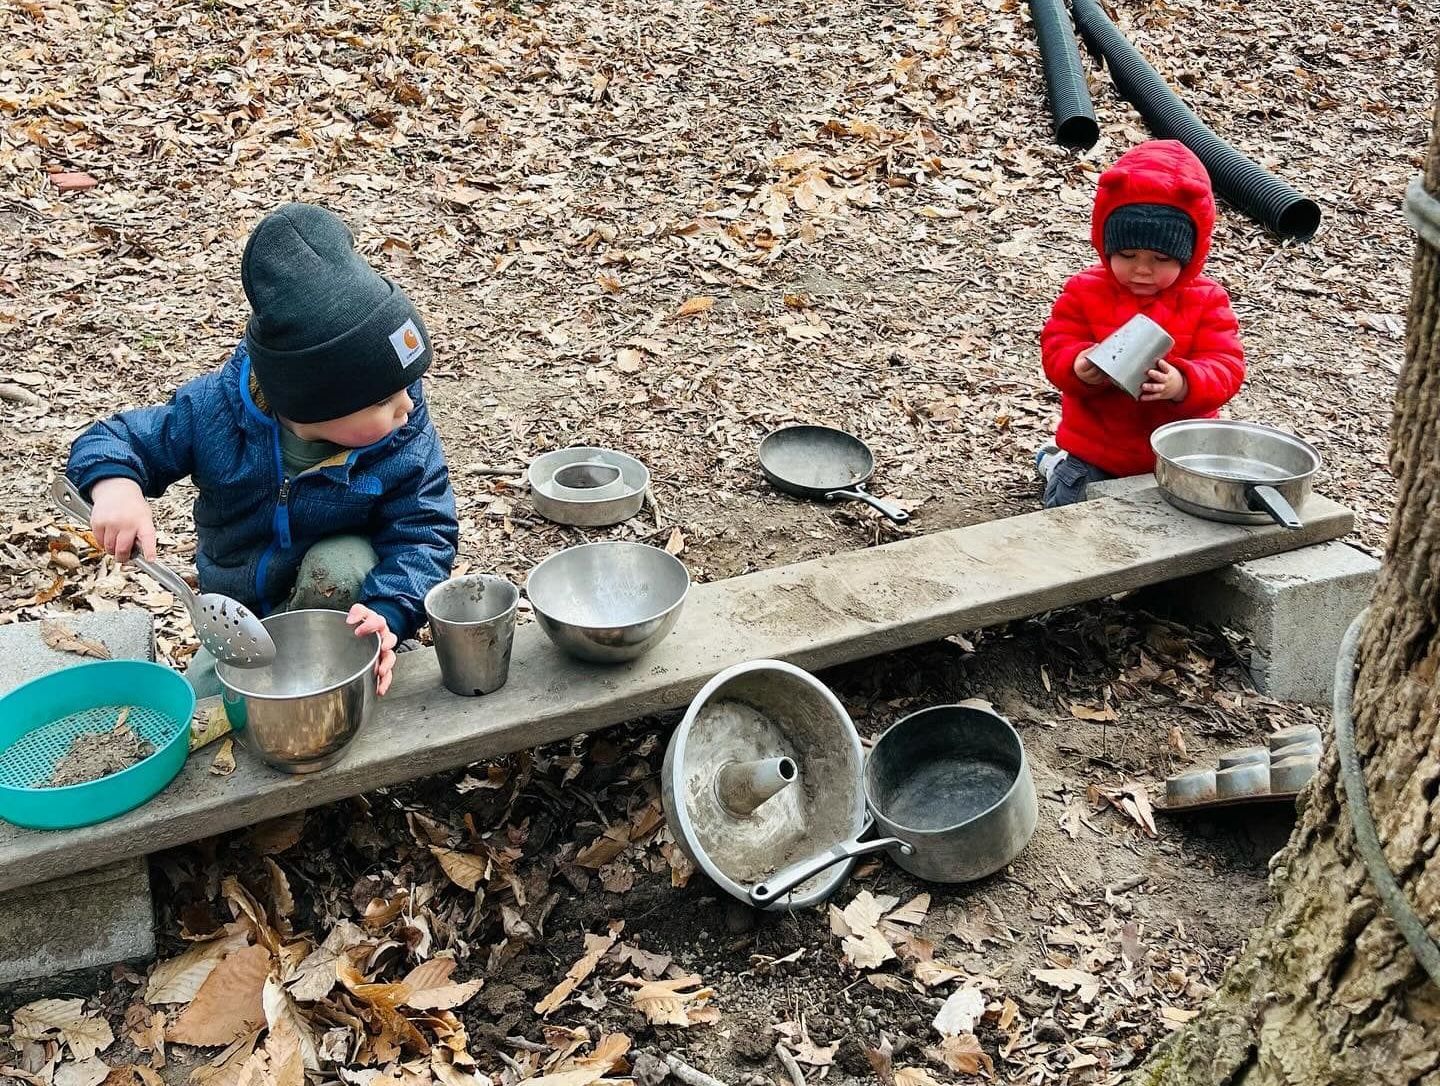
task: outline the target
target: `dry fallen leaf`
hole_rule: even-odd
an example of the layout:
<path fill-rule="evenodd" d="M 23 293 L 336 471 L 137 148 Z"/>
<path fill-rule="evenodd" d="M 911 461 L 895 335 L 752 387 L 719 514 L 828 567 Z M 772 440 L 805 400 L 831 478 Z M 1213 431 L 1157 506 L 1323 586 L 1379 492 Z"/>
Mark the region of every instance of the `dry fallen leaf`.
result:
<path fill-rule="evenodd" d="M 686 542 L 686 538 L 678 526 L 672 528 L 670 535 L 664 549 L 670 554 L 678 556 L 685 550 Z"/>
<path fill-rule="evenodd" d="M 585 934 L 586 952 L 570 969 L 565 976 L 545 998 L 535 1005 L 535 1014 L 546 1015 L 562 1004 L 576 988 L 582 982 L 594 971 L 600 960 L 617 940 L 624 926 L 623 921 L 611 921 L 605 935 Z"/>
<path fill-rule="evenodd" d="M 891 922 L 912 925 L 919 925 L 923 923 L 930 907 L 932 897 L 927 893 L 922 893 L 913 898 L 909 902 L 887 914 L 884 919 Z"/>
<path fill-rule="evenodd" d="M 318 1050 L 310 1025 L 300 1013 L 293 999 L 272 974 L 265 980 L 262 996 L 264 1021 L 270 1031 L 269 1038 L 274 1039 L 278 1033 L 287 1038 L 278 1053 L 286 1059 L 290 1058 L 292 1045 L 298 1053 L 298 1061 L 304 1069 L 318 1071 L 320 1067 Z M 267 1052 L 273 1061 L 277 1054 L 267 1039 Z"/>
<path fill-rule="evenodd" d="M 686 300 L 679 308 L 674 315 L 676 319 L 694 316 L 706 312 L 714 306 L 716 299 L 706 296 L 695 296 Z"/>
<path fill-rule="evenodd" d="M 983 1050 L 978 1039 L 973 1034 L 967 1034 L 945 1037 L 939 1044 L 926 1050 L 927 1055 L 948 1067 L 953 1072 L 972 1075 L 980 1074 L 983 1067 L 985 1074 L 994 1074 L 993 1061 Z"/>
<path fill-rule="evenodd" d="M 634 374 L 639 372 L 643 365 L 643 352 L 627 347 L 619 349 L 616 353 L 616 363 L 615 367 L 618 372 L 625 374 Z"/>
<path fill-rule="evenodd" d="M 1113 707 L 1109 703 L 1098 709 L 1073 700 L 1070 704 L 1070 710 L 1073 717 L 1080 720 L 1104 722 L 1116 721 L 1118 717 Z"/>
<path fill-rule="evenodd" d="M 228 776 L 236 770 L 236 763 L 232 739 L 226 738 L 217 752 L 209 768 L 210 773 L 219 776 Z"/>
<path fill-rule="evenodd" d="M 54 650 L 102 660 L 112 659 L 112 655 L 107 646 L 100 641 L 82 637 L 60 619 L 48 618 L 42 620 L 40 633 L 43 643 Z"/>
<path fill-rule="evenodd" d="M 882 1033 L 877 1048 L 865 1048 L 865 1055 L 875 1074 L 883 1086 L 895 1086 L 895 1076 L 893 1064 L 893 1047 L 887 1036 Z"/>
<path fill-rule="evenodd" d="M 452 958 L 435 958 L 416 967 L 400 982 L 408 991 L 400 1003 L 416 1010 L 448 1010 L 462 1005 L 470 1000 L 481 988 L 484 982 L 481 977 L 462 983 L 450 983 L 449 978 L 458 963 Z"/>
<path fill-rule="evenodd" d="M 943 1037 L 961 1035 L 973 1033 L 976 1025 L 984 1015 L 986 1003 L 984 995 L 978 988 L 970 987 L 955 991 L 944 1003 L 932 1022 L 933 1028 Z"/>
<path fill-rule="evenodd" d="M 715 995 L 714 990 L 704 986 L 699 976 L 692 975 L 675 979 L 641 982 L 632 994 L 634 1004 L 646 1017 L 652 1025 L 670 1025 L 682 1027 L 715 1021 L 718 1016 L 708 1005 Z"/>
<path fill-rule="evenodd" d="M 214 704 L 205 709 L 198 710 L 191 722 L 189 742 L 189 751 L 193 752 L 231 733 L 233 729 L 222 704 Z"/>
<path fill-rule="evenodd" d="M 894 1075 L 896 1086 L 942 1086 L 928 1072 L 921 1068 L 915 1067 L 902 1067 L 895 1070 Z"/>
<path fill-rule="evenodd" d="M 70 1048 L 75 1060 L 84 1062 L 90 1059 L 113 1043 L 114 1037 L 108 1022 L 97 1014 L 86 1014 L 83 1000 L 78 999 L 46 999 L 32 1002 L 17 1009 L 12 1017 L 13 1036 L 18 1039 L 38 1040 L 58 1034 Z"/>
<path fill-rule="evenodd" d="M 277 918 L 288 920 L 294 916 L 296 907 L 287 875 L 271 857 L 265 856 L 263 861 L 269 877 L 270 897 Z"/>
<path fill-rule="evenodd" d="M 272 959 L 267 947 L 253 945 L 233 952 L 217 965 L 201 986 L 195 998 L 166 1033 L 170 1042 L 199 1046 L 228 1045 L 265 1022 L 261 996 Z"/>
<path fill-rule="evenodd" d="M 260 823 L 250 831 L 249 842 L 254 849 L 263 855 L 280 855 L 298 843 L 303 834 L 307 814 L 302 811 Z"/>
<path fill-rule="evenodd" d="M 1042 983 L 1066 992 L 1077 992 L 1082 1001 L 1088 1003 L 1095 999 L 1100 989 L 1100 979 L 1092 974 L 1076 969 L 1035 969 L 1030 974 Z"/>
<path fill-rule="evenodd" d="M 432 846 L 430 850 L 440 862 L 442 868 L 454 884 L 467 891 L 474 892 L 481 882 L 489 878 L 490 868 L 490 860 L 486 857 L 439 847 Z"/>
<path fill-rule="evenodd" d="M 1100 788 L 1097 793 L 1109 804 L 1136 823 L 1148 837 L 1154 838 L 1158 836 L 1151 803 L 1144 786 L 1134 782 L 1126 782 L 1117 788 L 1111 789 Z"/>
<path fill-rule="evenodd" d="M 188 1003 L 195 998 L 204 982 L 224 957 L 248 945 L 250 939 L 244 934 L 231 934 L 195 946 L 176 957 L 156 965 L 148 980 L 144 998 L 147 1004 L 173 1004 Z"/>
<path fill-rule="evenodd" d="M 54 1070 L 53 1086 L 99 1086 L 109 1078 L 114 1072 L 105 1062 L 97 1057 L 91 1057 L 80 1061 L 62 1063 Z M 132 1082 L 135 1076 L 128 1075 Z"/>
<path fill-rule="evenodd" d="M 914 963 L 913 972 L 914 978 L 927 988 L 932 988 L 949 982 L 966 978 L 969 974 L 963 970 L 932 960 L 921 960 Z"/>
<path fill-rule="evenodd" d="M 314 1002 L 325 998 L 333 989 L 337 981 L 336 964 L 344 952 L 352 948 L 371 945 L 371 940 L 362 929 L 349 921 L 341 921 L 330 932 L 321 946 L 315 949 L 297 965 L 285 983 L 292 996 L 299 1002 Z"/>

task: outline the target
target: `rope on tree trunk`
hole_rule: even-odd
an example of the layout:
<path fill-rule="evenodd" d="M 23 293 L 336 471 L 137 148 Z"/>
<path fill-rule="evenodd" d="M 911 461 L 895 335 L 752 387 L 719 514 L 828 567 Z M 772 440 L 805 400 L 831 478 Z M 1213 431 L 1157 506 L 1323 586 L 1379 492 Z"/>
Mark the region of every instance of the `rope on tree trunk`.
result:
<path fill-rule="evenodd" d="M 1440 199 L 1430 193 L 1425 187 L 1422 178 L 1417 176 L 1411 182 L 1407 189 L 1404 206 L 1406 220 L 1417 234 L 1434 249 L 1440 252 Z"/>
<path fill-rule="evenodd" d="M 1440 946 L 1429 934 L 1423 921 L 1409 903 L 1389 866 L 1378 837 L 1355 741 L 1352 707 L 1356 662 L 1361 631 L 1369 611 L 1368 607 L 1356 617 L 1347 630 L 1341 644 L 1334 688 L 1333 713 L 1342 780 L 1358 849 L 1385 907 L 1421 965 L 1436 985 L 1440 987 Z"/>

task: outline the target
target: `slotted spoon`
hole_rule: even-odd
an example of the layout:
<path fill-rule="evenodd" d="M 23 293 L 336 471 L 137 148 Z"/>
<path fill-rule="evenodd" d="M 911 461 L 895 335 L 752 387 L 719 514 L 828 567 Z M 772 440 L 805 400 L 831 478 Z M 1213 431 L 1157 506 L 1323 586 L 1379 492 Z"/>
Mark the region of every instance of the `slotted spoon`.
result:
<path fill-rule="evenodd" d="M 178 574 L 163 564 L 146 559 L 138 553 L 133 553 L 130 560 L 176 596 L 186 607 L 200 642 L 217 660 L 242 668 L 265 667 L 274 661 L 276 651 L 273 640 L 259 618 L 247 607 L 230 597 L 216 593 L 195 594 Z M 78 518 L 89 527 L 92 508 L 65 476 L 56 476 L 50 494 L 62 511 Z"/>

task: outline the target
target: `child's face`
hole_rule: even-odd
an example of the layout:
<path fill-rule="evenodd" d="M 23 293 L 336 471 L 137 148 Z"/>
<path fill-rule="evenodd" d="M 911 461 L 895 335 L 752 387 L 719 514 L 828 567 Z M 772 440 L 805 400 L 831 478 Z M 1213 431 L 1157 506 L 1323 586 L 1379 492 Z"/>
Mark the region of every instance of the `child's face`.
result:
<path fill-rule="evenodd" d="M 1178 279 L 1182 269 L 1180 262 L 1167 254 L 1148 249 L 1120 250 L 1109 257 L 1109 267 L 1119 282 L 1137 296 L 1153 296 L 1173 285 Z"/>
<path fill-rule="evenodd" d="M 303 440 L 321 440 L 349 448 L 359 448 L 376 443 L 404 425 L 414 407 L 407 391 L 402 390 L 383 401 L 340 418 L 320 423 L 305 424 L 285 422 L 289 429 Z"/>

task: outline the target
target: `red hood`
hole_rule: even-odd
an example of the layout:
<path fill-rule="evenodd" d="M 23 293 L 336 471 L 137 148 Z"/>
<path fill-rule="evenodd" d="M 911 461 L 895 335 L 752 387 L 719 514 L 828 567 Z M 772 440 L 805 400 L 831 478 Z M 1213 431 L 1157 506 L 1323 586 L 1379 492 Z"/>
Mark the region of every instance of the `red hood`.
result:
<path fill-rule="evenodd" d="M 1113 211 L 1120 206 L 1140 203 L 1168 205 L 1180 209 L 1190 216 L 1196 227 L 1196 241 L 1193 255 L 1174 286 L 1184 286 L 1202 272 L 1210 249 L 1216 209 L 1209 175 L 1200 159 L 1180 141 L 1156 140 L 1146 142 L 1126 152 L 1101 176 L 1092 216 L 1092 242 L 1108 275 L 1109 271 L 1103 240 L 1105 222 Z"/>

